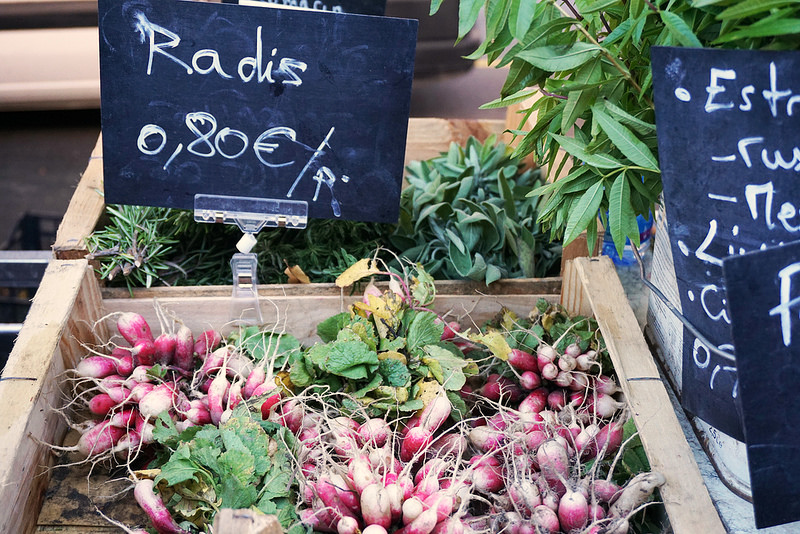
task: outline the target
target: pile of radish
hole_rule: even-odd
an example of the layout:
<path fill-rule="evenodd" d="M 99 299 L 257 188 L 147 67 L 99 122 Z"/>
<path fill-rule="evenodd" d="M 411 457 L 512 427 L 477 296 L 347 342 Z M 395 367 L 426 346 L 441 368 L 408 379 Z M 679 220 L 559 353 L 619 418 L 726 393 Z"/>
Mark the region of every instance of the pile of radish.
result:
<path fill-rule="evenodd" d="M 336 381 L 299 387 L 290 377 L 319 378 L 320 366 L 312 367 L 311 349 L 296 350 L 292 358 L 283 358 L 274 347 L 264 347 L 258 358 L 214 329 L 195 334 L 177 321 L 156 336 L 141 314 L 121 313 L 114 316 L 119 335 L 81 360 L 73 371 L 70 407 L 91 415 L 86 421 L 70 423 L 82 433 L 77 446 L 53 448 L 78 451 L 89 462 L 108 460 L 125 464 L 136 483 L 135 496 L 158 534 L 210 532 L 210 526 L 188 514 L 179 490 L 164 482 L 169 476 L 141 475 L 146 467 L 161 466 L 177 450 L 176 435 L 188 442 L 208 428 L 223 427 L 230 418 L 251 417 L 263 428 L 288 428 L 278 450 L 294 465 L 290 509 L 281 513 L 289 533 L 315 531 L 342 534 L 450 534 L 507 532 L 511 533 L 619 534 L 648 531 L 653 520 L 643 518 L 665 478 L 660 474 L 630 467 L 625 457 L 636 443 L 622 393 L 615 380 L 598 333 L 587 318 L 556 324 L 565 314 L 542 301 L 526 321 L 504 310 L 497 321 L 475 332 L 441 316 L 430 322 L 422 315 L 432 313 L 418 301 L 420 277 L 380 292 L 370 283 L 362 305 L 349 311 L 356 328 L 338 339 L 351 343 L 356 331 L 365 340 L 364 325 L 374 322 L 376 364 L 343 371 Z M 399 336 L 405 325 L 384 315 L 386 309 L 400 316 L 405 313 L 429 330 L 435 326 L 437 348 L 446 348 L 446 363 L 438 366 L 429 347 L 423 360 L 406 351 Z M 394 379 L 408 383 L 378 386 L 381 377 L 371 377 L 388 357 L 409 367 L 398 375 L 398 362 L 390 361 Z M 353 388 L 347 377 L 359 377 L 357 397 Z M 393 410 L 384 392 L 397 396 Z M 442 369 L 454 371 L 443 378 Z"/>
<path fill-rule="evenodd" d="M 135 458 L 144 446 L 153 444 L 153 429 L 158 416 L 166 411 L 181 429 L 196 425 L 213 424 L 217 425 L 227 417 L 235 406 L 244 399 L 270 393 L 274 404 L 280 397 L 275 381 L 268 378 L 267 362 L 255 362 L 223 341 L 222 333 L 212 328 L 195 336 L 188 327 L 181 325 L 155 336 L 145 318 L 138 313 L 126 312 L 116 316 L 115 324 L 122 340 L 107 354 L 96 352 L 84 357 L 75 367 L 71 383 L 73 394 L 69 404 L 71 408 L 85 407 L 91 415 L 89 419 L 73 426 L 82 434 L 73 449 L 87 459 L 96 461 L 115 456 L 127 459 Z"/>
<path fill-rule="evenodd" d="M 453 418 L 453 406 L 442 390 L 421 412 L 402 422 L 376 418 L 353 418 L 312 408 L 323 404 L 319 399 L 298 397 L 282 406 L 277 417 L 301 438 L 297 457 L 303 468 L 300 478 L 301 519 L 318 532 L 385 534 L 458 534 L 466 532 L 557 533 L 628 533 L 631 518 L 665 480 L 659 473 L 643 473 L 624 487 L 599 474 L 602 461 L 612 462 L 623 444 L 624 404 L 614 398 L 619 392 L 611 377 L 570 371 L 585 378 L 562 386 L 539 377 L 538 368 L 560 361 L 550 346 L 544 345 L 536 356 L 515 349 L 508 360 L 520 377 L 519 381 L 495 374 L 488 375 L 476 390 L 466 387 L 461 391 L 470 413 Z"/>

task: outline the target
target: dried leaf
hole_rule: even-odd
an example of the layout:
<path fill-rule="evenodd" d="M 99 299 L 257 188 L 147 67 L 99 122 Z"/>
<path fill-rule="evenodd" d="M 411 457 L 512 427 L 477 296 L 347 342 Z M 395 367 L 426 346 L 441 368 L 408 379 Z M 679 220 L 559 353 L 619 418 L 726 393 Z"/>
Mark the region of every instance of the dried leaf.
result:
<path fill-rule="evenodd" d="M 351 266 L 338 276 L 335 282 L 338 287 L 346 287 L 366 277 L 380 273 L 379 269 L 376 261 L 367 258 L 363 258 Z"/>
<path fill-rule="evenodd" d="M 311 283 L 309 277 L 307 276 L 299 265 L 288 266 L 288 263 L 284 272 L 288 277 L 288 284 L 307 284 Z"/>

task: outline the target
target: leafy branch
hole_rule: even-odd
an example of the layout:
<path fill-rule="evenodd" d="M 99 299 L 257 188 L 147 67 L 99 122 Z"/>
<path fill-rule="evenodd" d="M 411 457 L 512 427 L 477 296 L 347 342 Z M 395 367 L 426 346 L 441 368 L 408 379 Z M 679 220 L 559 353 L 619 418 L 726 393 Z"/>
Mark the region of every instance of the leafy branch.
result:
<path fill-rule="evenodd" d="M 800 29 L 800 4 L 791 0 L 740 2 L 732 0 L 459 0 L 459 40 L 477 24 L 482 9 L 485 15 L 485 39 L 469 57 L 475 59 L 485 56 L 489 64 L 509 71 L 498 99 L 483 105 L 487 108 L 521 105 L 519 128 L 511 131 L 519 137 L 514 157 L 522 157 L 533 154 L 537 162 L 547 168 L 549 184 L 531 189 L 530 194 L 543 199 L 537 220 L 553 240 L 562 239 L 565 245 L 586 230 L 589 249 L 593 249 L 599 234 L 598 220 L 611 234 L 621 253 L 626 237 L 636 244 L 640 243 L 636 215 L 648 215 L 658 201 L 662 186 L 658 162 L 650 55 L 651 46 L 715 47 L 749 49 L 798 50 Z M 443 0 L 431 0 L 431 13 L 437 12 Z"/>

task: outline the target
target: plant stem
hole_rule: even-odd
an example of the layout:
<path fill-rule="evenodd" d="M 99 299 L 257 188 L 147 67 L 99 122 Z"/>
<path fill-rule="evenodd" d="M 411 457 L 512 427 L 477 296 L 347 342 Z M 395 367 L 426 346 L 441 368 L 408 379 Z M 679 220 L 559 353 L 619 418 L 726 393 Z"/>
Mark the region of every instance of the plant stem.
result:
<path fill-rule="evenodd" d="M 633 87 L 640 94 L 643 92 L 641 87 L 632 76 L 629 70 L 619 63 L 616 57 L 612 54 L 596 40 L 580 22 L 582 18 L 579 13 L 575 14 L 572 14 L 578 23 L 577 27 L 591 43 L 599 47 L 601 52 Z M 548 0 L 566 17 L 570 17 L 571 13 L 569 13 L 556 3 L 556 0 Z M 644 98 L 650 107 L 655 108 L 654 104 L 650 98 L 646 96 Z M 570 9 L 574 9 L 569 3 Z"/>

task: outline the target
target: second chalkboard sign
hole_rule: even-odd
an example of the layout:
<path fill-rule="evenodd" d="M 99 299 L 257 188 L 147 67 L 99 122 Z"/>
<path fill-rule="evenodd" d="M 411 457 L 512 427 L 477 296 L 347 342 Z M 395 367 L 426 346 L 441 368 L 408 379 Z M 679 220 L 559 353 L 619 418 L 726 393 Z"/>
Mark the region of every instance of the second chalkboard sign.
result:
<path fill-rule="evenodd" d="M 683 314 L 715 347 L 732 354 L 733 348 L 722 270 L 723 258 L 794 240 L 800 236 L 800 216 L 795 205 L 800 194 L 800 53 L 782 52 L 655 47 L 651 50 L 660 164 L 673 258 Z M 682 403 L 687 410 L 731 437 L 744 441 L 739 407 L 737 367 L 734 360 L 713 351 L 705 342 L 683 329 Z"/>
<path fill-rule="evenodd" d="M 198 194 L 308 201 L 308 217 L 395 222 L 398 216 L 418 21 L 404 19 L 173 0 L 99 1 L 99 14 L 105 202 L 193 209 L 194 195 Z"/>
<path fill-rule="evenodd" d="M 800 453 L 800 389 L 800 317 L 800 241 L 786 245 L 726 258 L 722 263 L 732 325 L 732 336 L 736 348 L 740 398 L 742 408 L 754 512 L 757 527 L 762 528 L 800 520 L 800 464 L 796 461 Z"/>

